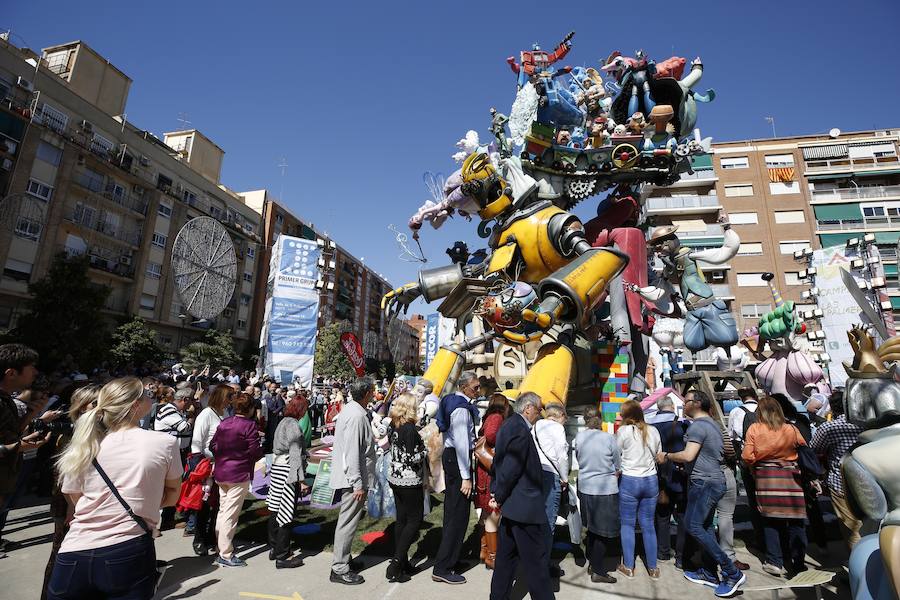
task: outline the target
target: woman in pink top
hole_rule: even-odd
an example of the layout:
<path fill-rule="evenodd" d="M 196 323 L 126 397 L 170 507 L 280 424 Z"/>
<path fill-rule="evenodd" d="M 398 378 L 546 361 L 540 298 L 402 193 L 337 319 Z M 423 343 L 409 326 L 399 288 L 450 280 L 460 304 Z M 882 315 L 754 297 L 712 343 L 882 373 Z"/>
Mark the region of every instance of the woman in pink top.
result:
<path fill-rule="evenodd" d="M 771 397 L 760 398 L 756 415 L 758 420 L 747 429 L 741 459 L 752 468 L 756 486 L 756 498 L 759 511 L 763 518 L 763 530 L 766 547 L 766 558 L 762 570 L 774 575 L 783 575 L 787 573 L 781 549 L 783 538 L 787 538 L 787 545 L 790 550 L 788 569 L 794 573 L 804 570 L 805 553 L 807 541 L 804 523 L 806 516 L 805 501 L 798 462 L 798 446 L 805 445 L 804 438 L 795 426 L 786 422 L 785 415 L 778 401 Z"/>
<path fill-rule="evenodd" d="M 160 508 L 173 505 L 177 499 L 181 481 L 181 462 L 177 438 L 140 428 L 139 421 L 149 413 L 152 401 L 139 379 L 128 377 L 111 381 L 100 389 L 96 404 L 77 420 L 71 442 L 58 460 L 57 467 L 61 480 L 61 491 L 67 495 L 75 507 L 73 520 L 60 548 L 48 586 L 48 599 L 53 600 L 104 598 L 111 600 L 150 600 L 154 594 L 157 577 L 153 536 L 157 531 Z M 121 502 L 99 473 L 101 468 L 119 494 Z M 123 502 L 134 512 L 129 515 Z"/>

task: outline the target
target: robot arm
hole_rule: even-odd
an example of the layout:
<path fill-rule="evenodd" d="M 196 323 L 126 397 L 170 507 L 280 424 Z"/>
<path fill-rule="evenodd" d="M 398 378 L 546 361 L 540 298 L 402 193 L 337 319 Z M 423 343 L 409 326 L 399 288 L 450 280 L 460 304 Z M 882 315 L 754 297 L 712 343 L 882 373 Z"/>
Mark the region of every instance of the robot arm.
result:
<path fill-rule="evenodd" d="M 417 283 L 408 283 L 389 292 L 382 298 L 381 307 L 389 317 L 396 315 L 402 309 L 406 313 L 410 304 L 420 296 L 427 302 L 431 302 L 437 299 L 445 297 L 464 277 L 463 267 L 455 263 L 451 265 L 420 271 Z"/>
<path fill-rule="evenodd" d="M 520 70 L 520 66 L 512 55 L 505 60 L 509 65 L 511 69 L 515 74 L 519 74 Z"/>
<path fill-rule="evenodd" d="M 554 52 L 548 55 L 548 62 L 551 64 L 564 58 L 572 48 L 571 40 L 575 33 L 574 31 L 570 31 L 560 43 L 554 51 Z"/>

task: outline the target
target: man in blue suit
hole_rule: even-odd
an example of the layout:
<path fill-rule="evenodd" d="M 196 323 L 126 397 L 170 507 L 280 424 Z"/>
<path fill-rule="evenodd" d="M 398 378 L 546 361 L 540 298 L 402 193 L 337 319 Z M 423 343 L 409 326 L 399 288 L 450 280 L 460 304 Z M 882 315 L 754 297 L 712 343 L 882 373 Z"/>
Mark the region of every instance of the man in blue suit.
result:
<path fill-rule="evenodd" d="M 534 423 L 541 417 L 542 403 L 540 397 L 533 392 L 526 392 L 517 399 L 515 406 L 516 414 L 505 420 L 497 435 L 491 489 L 493 502 L 499 506 L 502 516 L 499 527 L 499 540 L 490 594 L 490 600 L 504 600 L 509 599 L 520 559 L 522 560 L 530 596 L 534 600 L 554 599 L 549 572 L 549 553 L 546 542 L 549 532 L 542 486 L 542 467 L 531 433 Z"/>

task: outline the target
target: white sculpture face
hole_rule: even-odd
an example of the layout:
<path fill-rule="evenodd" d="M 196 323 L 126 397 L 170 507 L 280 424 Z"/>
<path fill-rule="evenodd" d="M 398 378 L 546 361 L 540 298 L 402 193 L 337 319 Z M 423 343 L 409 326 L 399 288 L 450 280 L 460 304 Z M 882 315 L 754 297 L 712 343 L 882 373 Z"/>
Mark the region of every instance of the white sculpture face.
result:
<path fill-rule="evenodd" d="M 412 391 L 416 399 L 418 405 L 421 405 L 427 393 L 425 389 L 421 384 L 417 383 Z"/>

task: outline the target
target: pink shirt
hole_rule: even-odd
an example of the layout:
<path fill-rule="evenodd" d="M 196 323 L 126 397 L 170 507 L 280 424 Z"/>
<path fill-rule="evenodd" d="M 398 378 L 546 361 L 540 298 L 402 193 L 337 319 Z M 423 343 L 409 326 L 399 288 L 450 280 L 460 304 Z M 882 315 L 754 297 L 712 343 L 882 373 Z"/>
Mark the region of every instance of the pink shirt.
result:
<path fill-rule="evenodd" d="M 97 460 L 121 495 L 137 515 L 143 518 L 152 529 L 157 529 L 165 479 L 180 479 L 183 471 L 177 439 L 165 433 L 133 428 L 111 432 L 102 440 Z M 145 533 L 128 514 L 93 467 L 89 466 L 79 478 L 64 477 L 61 487 L 62 492 L 68 494 L 81 494 L 75 508 L 74 518 L 60 548 L 60 552 L 78 551 L 106 547 L 141 536 Z"/>

